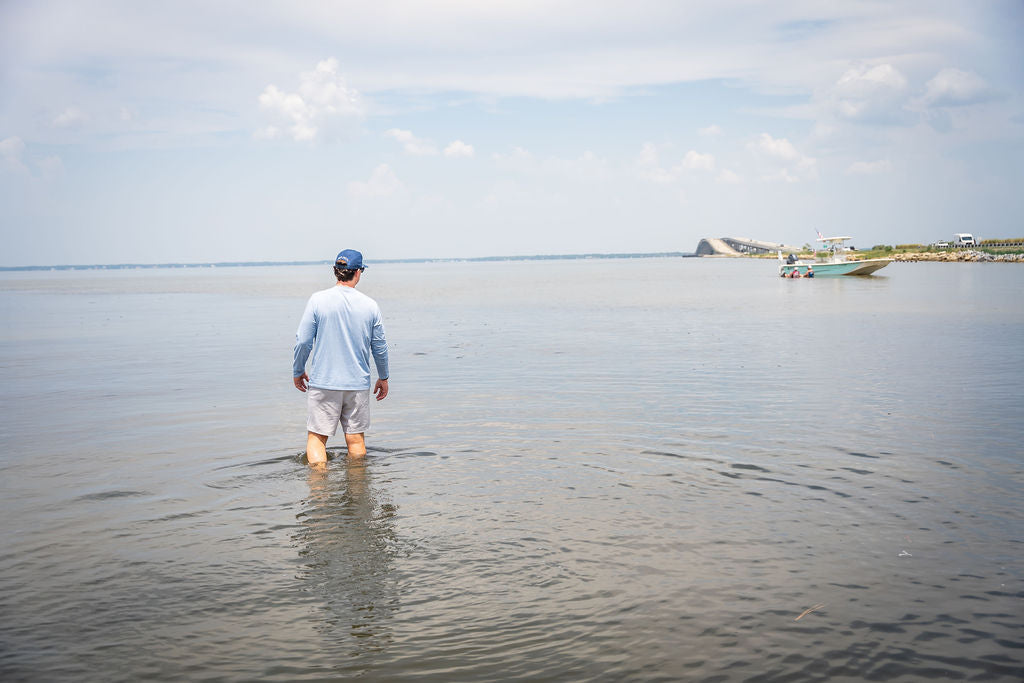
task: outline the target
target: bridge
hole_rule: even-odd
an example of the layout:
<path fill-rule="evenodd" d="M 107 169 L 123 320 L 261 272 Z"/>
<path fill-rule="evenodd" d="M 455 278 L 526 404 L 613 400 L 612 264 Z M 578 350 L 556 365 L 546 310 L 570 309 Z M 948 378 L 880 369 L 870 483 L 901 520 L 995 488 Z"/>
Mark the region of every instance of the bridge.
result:
<path fill-rule="evenodd" d="M 701 239 L 695 252 L 697 256 L 730 256 L 734 257 L 752 254 L 775 254 L 779 251 L 788 252 L 800 252 L 800 247 L 780 243 L 768 242 L 742 237 L 722 237 L 720 238 L 707 238 Z"/>

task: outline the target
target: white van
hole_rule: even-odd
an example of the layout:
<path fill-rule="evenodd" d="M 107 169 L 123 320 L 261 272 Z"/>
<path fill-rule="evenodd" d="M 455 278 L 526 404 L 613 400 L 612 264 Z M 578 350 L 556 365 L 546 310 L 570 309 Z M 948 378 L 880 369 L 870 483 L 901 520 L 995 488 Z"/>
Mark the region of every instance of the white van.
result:
<path fill-rule="evenodd" d="M 976 246 L 977 244 L 972 234 L 964 233 L 958 233 L 954 235 L 954 240 L 953 242 L 954 246 Z"/>

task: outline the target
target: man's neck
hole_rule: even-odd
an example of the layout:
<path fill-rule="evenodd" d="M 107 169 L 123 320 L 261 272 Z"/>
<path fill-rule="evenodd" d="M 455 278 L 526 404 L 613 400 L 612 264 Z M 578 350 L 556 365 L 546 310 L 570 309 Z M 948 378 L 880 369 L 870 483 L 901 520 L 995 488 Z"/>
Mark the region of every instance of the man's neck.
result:
<path fill-rule="evenodd" d="M 338 286 L 344 286 L 352 288 L 355 288 L 359 282 L 361 278 L 361 270 L 356 270 L 353 275 L 351 279 L 347 281 L 338 280 L 337 283 Z"/>

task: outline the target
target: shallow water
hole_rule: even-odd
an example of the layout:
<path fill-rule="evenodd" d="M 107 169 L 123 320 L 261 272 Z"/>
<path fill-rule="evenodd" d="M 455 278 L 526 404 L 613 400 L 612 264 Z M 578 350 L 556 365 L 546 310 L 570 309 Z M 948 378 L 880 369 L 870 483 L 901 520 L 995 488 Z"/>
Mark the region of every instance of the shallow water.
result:
<path fill-rule="evenodd" d="M 1021 351 L 1024 347 L 1024 268 L 1011 264 L 895 264 L 870 278 L 780 280 L 769 261 L 688 259 L 377 265 L 359 286 L 381 303 L 392 351 L 392 394 L 375 407 L 367 460 L 354 462 L 333 447 L 327 474 L 311 473 L 303 463 L 304 403 L 289 377 L 294 330 L 309 292 L 331 285 L 328 267 L 272 267 L 0 274 L 0 426 L 3 528 L 0 561 L 0 674 L 6 680 L 327 680 L 348 678 L 462 680 L 526 679 L 871 680 L 1020 680 L 1024 675 Z"/>

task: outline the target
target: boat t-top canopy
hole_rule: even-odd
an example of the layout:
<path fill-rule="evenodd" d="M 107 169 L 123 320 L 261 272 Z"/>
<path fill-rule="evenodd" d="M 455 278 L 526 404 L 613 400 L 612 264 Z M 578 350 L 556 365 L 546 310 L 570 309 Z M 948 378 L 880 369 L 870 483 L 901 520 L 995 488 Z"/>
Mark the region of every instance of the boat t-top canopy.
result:
<path fill-rule="evenodd" d="M 838 242 L 850 240 L 852 239 L 852 237 L 846 236 L 839 236 L 837 237 L 819 237 L 816 241 L 823 242 Z"/>

